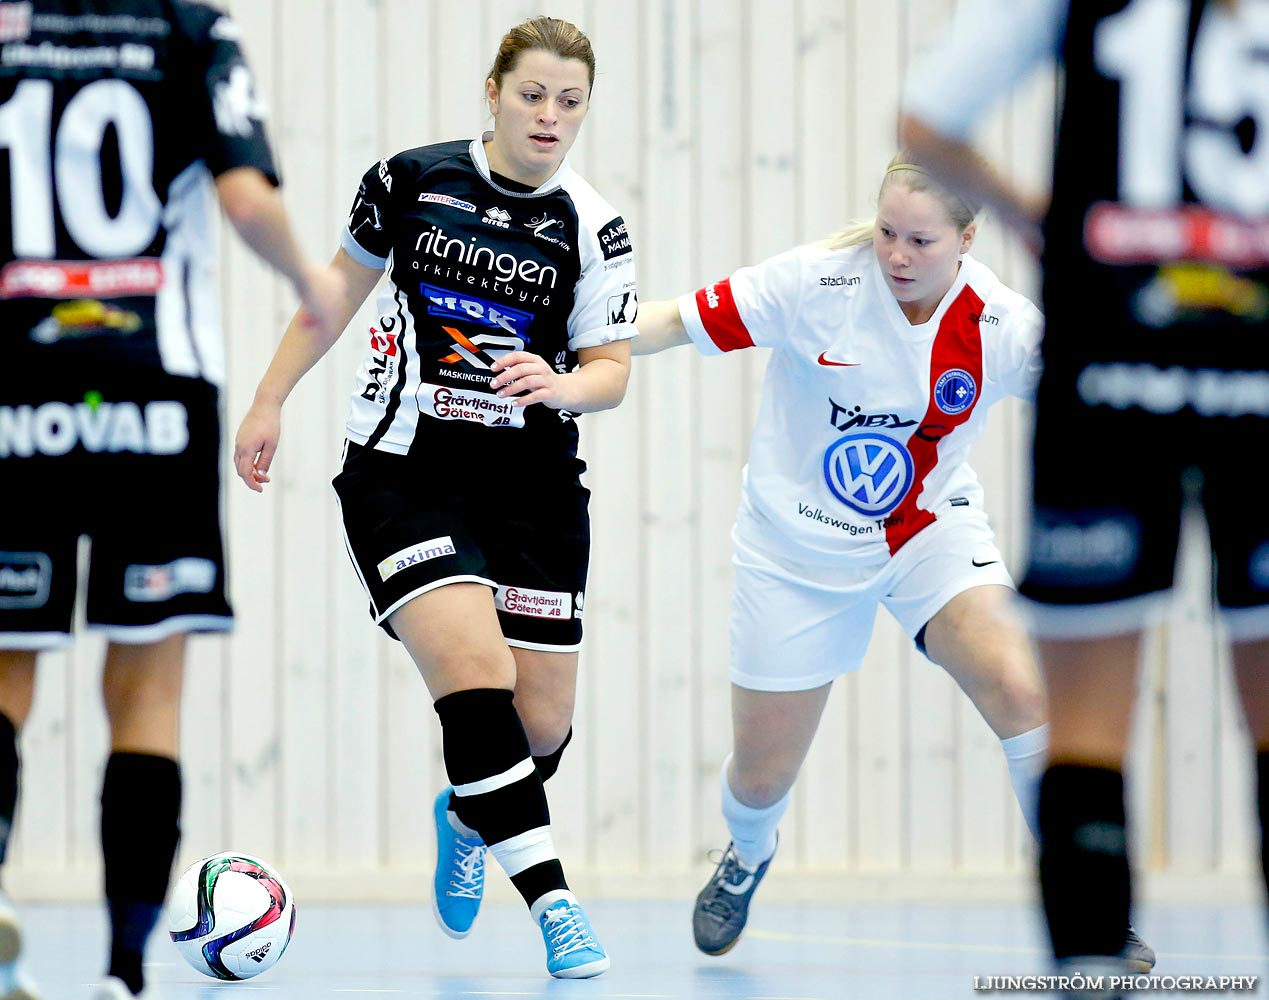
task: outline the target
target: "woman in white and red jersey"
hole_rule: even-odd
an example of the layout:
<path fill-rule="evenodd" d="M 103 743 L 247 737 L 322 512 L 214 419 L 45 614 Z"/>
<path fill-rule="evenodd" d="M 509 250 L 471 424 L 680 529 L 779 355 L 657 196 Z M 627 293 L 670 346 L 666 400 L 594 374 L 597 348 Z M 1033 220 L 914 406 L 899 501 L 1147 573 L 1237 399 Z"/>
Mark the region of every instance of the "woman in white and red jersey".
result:
<path fill-rule="evenodd" d="M 729 951 L 744 928 L 750 900 L 777 847 L 777 828 L 836 676 L 861 667 L 878 605 L 887 607 L 927 656 L 948 670 L 1002 741 L 1013 785 L 1029 825 L 1034 827 L 1034 796 L 1048 741 L 1043 690 L 1023 632 L 1007 612 L 1013 587 L 984 510 L 982 489 L 967 460 L 970 447 L 983 433 L 988 407 L 1008 395 L 1030 396 L 1037 378 L 1042 316 L 1036 307 L 968 254 L 976 232 L 973 209 L 899 154 L 885 171 L 877 216 L 818 245 L 795 248 L 676 300 L 642 305 L 636 355 L 691 342 L 705 355 L 756 346 L 772 349 L 733 534 L 735 579 L 731 620 L 731 666 L 734 749 L 721 774 L 723 812 L 732 838 L 713 877 L 697 898 L 693 922 L 697 947 L 710 955 Z M 1154 959 L 1143 946 L 1138 958 L 1146 969 Z"/>

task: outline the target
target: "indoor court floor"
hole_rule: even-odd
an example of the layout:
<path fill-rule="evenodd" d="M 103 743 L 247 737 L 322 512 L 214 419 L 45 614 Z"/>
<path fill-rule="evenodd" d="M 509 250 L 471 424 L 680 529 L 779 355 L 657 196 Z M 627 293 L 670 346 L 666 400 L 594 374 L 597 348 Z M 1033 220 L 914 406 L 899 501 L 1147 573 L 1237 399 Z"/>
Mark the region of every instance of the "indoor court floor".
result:
<path fill-rule="evenodd" d="M 609 973 L 590 981 L 557 981 L 546 976 L 540 936 L 518 903 L 488 901 L 470 938 L 454 942 L 438 931 L 429 905 L 300 905 L 294 940 L 278 965 L 257 979 L 242 983 L 218 983 L 188 968 L 165 936 L 151 941 L 146 974 L 160 983 L 155 1000 L 347 1000 L 401 997 L 488 998 L 547 997 L 593 1000 L 694 998 L 728 1000 L 934 1000 L 1005 994 L 975 991 L 975 977 L 1047 973 L 1039 917 L 1027 903 L 864 902 L 756 903 L 747 932 L 732 952 L 714 959 L 696 952 L 690 934 L 691 900 L 598 900 L 587 909 L 614 962 Z M 1269 996 L 1261 980 L 1269 969 L 1263 910 L 1253 903 L 1169 903 L 1142 906 L 1134 922 L 1159 954 L 1158 975 L 1257 975 L 1256 996 Z M 95 905 L 19 904 L 26 933 L 29 968 L 37 975 L 45 1000 L 88 1000 L 104 947 L 104 918 Z"/>

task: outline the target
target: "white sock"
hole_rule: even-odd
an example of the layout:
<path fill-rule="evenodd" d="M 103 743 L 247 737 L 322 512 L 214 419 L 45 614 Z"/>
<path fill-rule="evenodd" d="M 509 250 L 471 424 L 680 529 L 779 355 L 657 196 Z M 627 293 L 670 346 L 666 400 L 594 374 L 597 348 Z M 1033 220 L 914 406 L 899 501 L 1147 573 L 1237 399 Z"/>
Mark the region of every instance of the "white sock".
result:
<path fill-rule="evenodd" d="M 540 922 L 543 911 L 552 904 L 561 900 L 566 900 L 572 905 L 577 905 L 577 899 L 569 889 L 558 889 L 549 891 L 537 899 L 530 907 L 531 918 L 536 922 Z"/>
<path fill-rule="evenodd" d="M 1038 806 L 1039 784 L 1046 766 L 1049 737 L 1049 727 L 1047 723 L 1029 731 L 1001 740 L 1013 788 L 1026 822 L 1033 836 L 1039 841 Z"/>
<path fill-rule="evenodd" d="M 741 803 L 732 792 L 727 776 L 728 768 L 732 758 L 730 753 L 723 763 L 720 779 L 722 798 L 722 811 L 730 832 L 734 848 L 739 859 L 746 867 L 754 869 L 773 856 L 776 847 L 778 823 L 787 809 L 791 796 L 791 791 L 774 804 L 764 808 L 754 808 Z"/>

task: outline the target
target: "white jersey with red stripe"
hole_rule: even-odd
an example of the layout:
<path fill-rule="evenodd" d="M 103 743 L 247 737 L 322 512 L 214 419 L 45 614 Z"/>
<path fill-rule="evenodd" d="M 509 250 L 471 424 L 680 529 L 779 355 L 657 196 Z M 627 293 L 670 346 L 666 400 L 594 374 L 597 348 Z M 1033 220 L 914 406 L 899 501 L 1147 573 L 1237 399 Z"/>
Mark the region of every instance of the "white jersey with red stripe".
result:
<path fill-rule="evenodd" d="M 706 355 L 754 346 L 772 349 L 744 481 L 737 533 L 749 544 L 807 564 L 881 564 L 924 527 L 959 507 L 982 507 L 982 487 L 967 460 L 970 447 L 983 433 L 988 407 L 1008 395 L 1030 398 L 1040 371 L 1041 312 L 1026 297 L 1006 287 L 988 267 L 966 255 L 953 284 L 928 322 L 912 326 L 885 284 L 871 243 L 837 250 L 816 246 L 798 247 L 678 299 L 679 312 L 694 343 Z"/>

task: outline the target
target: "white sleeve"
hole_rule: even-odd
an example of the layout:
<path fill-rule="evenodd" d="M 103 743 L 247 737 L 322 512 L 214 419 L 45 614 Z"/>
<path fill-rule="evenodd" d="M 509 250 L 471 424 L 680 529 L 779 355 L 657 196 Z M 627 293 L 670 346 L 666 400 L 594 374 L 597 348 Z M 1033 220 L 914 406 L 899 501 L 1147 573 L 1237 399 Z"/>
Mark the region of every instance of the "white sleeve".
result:
<path fill-rule="evenodd" d="M 964 141 L 982 116 L 1046 58 L 1056 59 L 1060 52 L 1070 0 L 968 0 L 958 9 L 950 38 L 917 58 L 904 86 L 903 113 L 916 118 L 939 133 Z"/>
<path fill-rule="evenodd" d="M 1000 329 L 996 369 L 991 376 L 1004 393 L 1030 401 L 1034 399 L 1035 391 L 1042 369 L 1041 343 L 1044 330 L 1044 316 L 1030 300 L 1024 300 L 1023 306 L 1011 312 Z"/>
<path fill-rule="evenodd" d="M 775 347 L 787 337 L 795 323 L 804 282 L 803 248 L 794 248 L 756 265 L 739 269 L 732 276 L 682 296 L 678 300 L 679 311 L 686 330 L 701 353 L 709 355 L 750 347 Z"/>
<path fill-rule="evenodd" d="M 567 323 L 570 350 L 599 346 L 636 336 L 637 330 L 634 325 L 638 304 L 636 286 L 635 257 L 625 222 L 619 215 L 597 227 L 584 224 L 579 228 L 582 272 L 574 290 L 574 305 Z"/>

